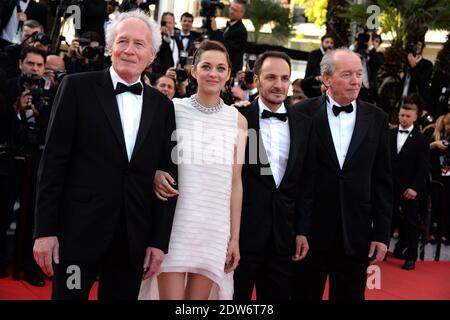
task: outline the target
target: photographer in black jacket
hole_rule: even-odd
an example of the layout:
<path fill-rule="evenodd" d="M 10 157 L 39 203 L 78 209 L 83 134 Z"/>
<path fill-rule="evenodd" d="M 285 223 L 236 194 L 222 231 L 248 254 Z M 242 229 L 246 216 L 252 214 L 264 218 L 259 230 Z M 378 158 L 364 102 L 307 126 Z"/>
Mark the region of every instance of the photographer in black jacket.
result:
<path fill-rule="evenodd" d="M 0 167 L 1 179 L 0 186 L 2 217 L 3 221 L 0 231 L 3 235 L 6 230 L 7 222 L 16 199 L 19 198 L 21 209 L 16 237 L 16 252 L 24 272 L 24 279 L 34 286 L 44 286 L 45 282 L 38 267 L 34 261 L 32 250 L 33 246 L 32 231 L 34 224 L 34 203 L 36 184 L 37 169 L 44 143 L 51 108 L 50 93 L 50 83 L 44 77 L 46 54 L 43 50 L 35 47 L 25 47 L 21 53 L 19 66 L 22 73 L 20 77 L 10 79 L 6 81 L 3 92 L 5 101 L 1 109 L 1 116 L 8 129 L 2 132 Z M 7 257 L 3 256 L 0 260 L 5 261 Z"/>

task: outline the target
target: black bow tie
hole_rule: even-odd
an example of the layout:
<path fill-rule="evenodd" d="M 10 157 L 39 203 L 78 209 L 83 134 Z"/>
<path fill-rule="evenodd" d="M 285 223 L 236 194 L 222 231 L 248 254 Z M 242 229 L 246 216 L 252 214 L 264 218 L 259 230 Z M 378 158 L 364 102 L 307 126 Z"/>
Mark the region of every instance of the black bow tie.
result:
<path fill-rule="evenodd" d="M 185 39 L 189 39 L 191 37 L 188 35 L 181 35 L 180 38 L 181 36 L 181 40 Z"/>
<path fill-rule="evenodd" d="M 263 110 L 262 115 L 262 119 L 271 118 L 269 117 L 274 117 L 282 121 L 286 121 L 288 117 L 288 114 L 286 113 L 275 113 L 267 110 Z"/>
<path fill-rule="evenodd" d="M 136 95 L 141 95 L 143 89 L 141 83 L 137 83 L 133 85 L 129 86 L 125 85 L 124 83 L 118 82 L 116 87 L 115 92 L 116 95 L 126 92 L 130 92 Z"/>
<path fill-rule="evenodd" d="M 397 132 L 402 133 L 408 134 L 410 132 L 407 130 L 400 130 Z"/>
<path fill-rule="evenodd" d="M 354 105 L 350 104 L 346 106 L 341 106 L 341 107 L 334 105 L 333 104 L 332 110 L 334 114 L 336 117 L 338 116 L 340 112 L 345 111 L 343 112 L 349 113 L 353 112 L 353 106 Z"/>

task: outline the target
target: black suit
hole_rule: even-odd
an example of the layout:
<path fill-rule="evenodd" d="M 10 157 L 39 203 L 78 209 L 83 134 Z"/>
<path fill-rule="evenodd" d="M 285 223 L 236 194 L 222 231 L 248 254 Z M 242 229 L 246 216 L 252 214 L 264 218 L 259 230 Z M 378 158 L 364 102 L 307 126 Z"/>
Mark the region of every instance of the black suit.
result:
<path fill-rule="evenodd" d="M 173 146 L 169 139 L 175 127 L 173 103 L 153 88 L 144 86 L 141 120 L 131 160 L 128 160 L 120 116 L 109 70 L 65 76 L 55 98 L 45 147 L 39 170 L 35 237 L 58 236 L 61 262 L 56 269 L 53 291 L 53 299 L 86 298 L 97 273 L 101 272 L 99 298 L 116 298 L 137 299 L 142 273 L 142 268 L 146 247 L 155 247 L 167 252 L 175 205 L 175 201 L 163 204 L 153 197 L 152 186 L 155 170 L 160 168 L 177 176 L 176 168 L 169 159 Z M 68 290 L 65 284 L 67 275 L 65 267 L 69 264 L 80 265 L 87 274 L 82 280 L 82 290 Z"/>
<path fill-rule="evenodd" d="M 47 9 L 44 5 L 37 3 L 32 0 L 30 0 L 29 4 L 24 12 L 27 16 L 27 20 L 32 20 L 30 19 L 36 20 L 43 25 L 45 31 L 47 28 Z M 15 6 L 15 1 L 11 1 L 4 9 L 1 15 L 0 20 L 0 32 L 5 28 L 9 21 L 16 5 Z"/>
<path fill-rule="evenodd" d="M 423 58 L 415 65 L 417 66 L 413 68 L 409 67 L 407 71 L 410 75 L 411 79 L 408 90 L 408 94 L 414 93 L 418 94 L 425 104 L 426 108 L 430 108 L 432 103 L 431 94 L 430 84 L 433 71 L 433 66 L 430 60 Z"/>
<path fill-rule="evenodd" d="M 320 48 L 319 49 L 312 51 L 309 55 L 305 73 L 304 79 L 301 84 L 303 90 L 307 96 L 311 98 L 313 97 L 320 96 L 321 92 L 320 88 L 322 83 L 314 78 L 320 75 L 320 63 L 323 57 L 323 54 Z"/>
<path fill-rule="evenodd" d="M 397 244 L 396 249 L 398 253 L 407 248 L 405 255 L 405 260 L 417 260 L 417 255 L 420 217 L 419 216 L 419 195 L 424 191 L 425 183 L 429 167 L 429 145 L 426 137 L 416 128 L 413 129 L 407 138 L 399 153 L 397 153 L 397 145 L 398 127 L 390 130 L 391 138 L 390 137 L 391 148 L 391 157 L 393 173 L 394 197 L 394 216 L 402 217 L 400 223 L 400 240 Z M 409 187 L 418 193 L 417 197 L 412 200 L 407 200 L 402 196 Z M 399 206 L 402 209 L 401 214 L 398 212 Z"/>
<path fill-rule="evenodd" d="M 328 119 L 326 97 L 323 96 L 302 101 L 293 108 L 313 117 L 314 131 L 313 135 L 316 157 L 314 170 L 315 185 L 312 227 L 309 238 L 310 251 L 305 260 L 300 262 L 297 272 L 295 297 L 303 299 L 321 299 L 326 280 L 326 275 L 330 274 L 330 299 L 363 299 L 364 295 L 369 248 L 372 240 L 388 244 L 390 233 L 390 225 L 392 210 L 392 178 L 391 173 L 388 122 L 387 115 L 375 106 L 358 100 L 356 112 L 356 121 L 351 140 L 342 169 L 338 161 Z"/>
<path fill-rule="evenodd" d="M 278 299 L 289 298 L 292 278 L 293 264 L 291 258 L 295 252 L 295 235 L 307 235 L 310 227 L 310 220 L 312 187 L 312 177 L 310 167 L 314 158 L 309 151 L 309 139 L 311 132 L 311 119 L 287 107 L 290 136 L 290 147 L 288 161 L 285 173 L 277 189 L 273 175 L 265 175 L 260 172 L 265 169 L 270 171 L 270 166 L 260 133 L 259 99 L 256 99 L 249 108 L 239 108 L 248 121 L 249 137 L 246 148 L 246 160 L 242 170 L 243 192 L 243 203 L 240 234 L 240 246 L 241 258 L 240 263 L 234 275 L 235 290 L 234 299 L 250 301 L 255 284 L 258 299 Z"/>
<path fill-rule="evenodd" d="M 189 55 L 193 55 L 193 53 L 195 50 L 194 46 L 194 42 L 196 39 L 200 39 L 201 35 L 200 33 L 194 31 L 190 31 L 190 33 L 187 39 L 188 39 L 187 45 L 185 49 L 183 43 L 183 37 L 180 32 L 176 34 L 177 38 L 181 43 L 181 50 L 185 50 L 189 53 L 190 52 L 192 53 Z"/>
<path fill-rule="evenodd" d="M 245 51 L 247 43 L 247 31 L 244 24 L 243 24 L 242 20 L 238 20 L 234 25 L 230 25 L 228 21 L 227 28 L 223 31 L 217 30 L 211 35 L 211 39 L 223 42 L 229 54 L 232 65 L 232 76 L 236 75 L 237 71 L 241 70 L 243 66 L 243 55 Z"/>
<path fill-rule="evenodd" d="M 171 43 L 167 42 L 163 37 L 159 51 L 156 56 L 155 61 L 153 65 L 153 72 L 158 73 L 164 75 L 168 69 L 172 67 L 176 67 L 173 57 Z M 177 47 L 178 51 L 178 58 L 180 53 L 183 49 L 183 45 L 177 35 L 171 38 L 174 42 Z M 176 35 L 179 31 L 175 33 Z"/>

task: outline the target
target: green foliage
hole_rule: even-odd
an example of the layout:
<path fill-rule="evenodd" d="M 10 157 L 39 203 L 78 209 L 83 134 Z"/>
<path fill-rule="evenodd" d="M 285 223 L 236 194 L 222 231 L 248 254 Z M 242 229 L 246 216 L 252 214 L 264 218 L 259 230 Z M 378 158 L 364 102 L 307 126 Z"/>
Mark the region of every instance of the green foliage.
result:
<path fill-rule="evenodd" d="M 270 23 L 272 26 L 272 33 L 273 39 L 281 44 L 286 43 L 292 35 L 293 23 L 290 15 L 289 8 L 285 8 L 278 3 L 274 3 L 270 0 L 253 0 L 247 5 L 246 12 L 246 17 L 251 20 L 255 28 L 254 37 L 255 42 L 257 43 L 259 39 L 261 29 L 266 23 Z"/>

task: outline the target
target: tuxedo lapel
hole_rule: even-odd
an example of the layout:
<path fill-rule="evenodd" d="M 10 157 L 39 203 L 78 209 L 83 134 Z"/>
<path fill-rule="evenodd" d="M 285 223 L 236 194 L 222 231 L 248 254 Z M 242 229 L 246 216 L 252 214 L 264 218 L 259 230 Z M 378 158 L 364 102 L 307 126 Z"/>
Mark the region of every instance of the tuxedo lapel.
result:
<path fill-rule="evenodd" d="M 251 131 L 249 134 L 249 139 L 247 145 L 247 164 L 251 164 L 251 168 L 255 171 L 255 174 L 261 176 L 261 180 L 265 183 L 270 187 L 276 187 L 275 183 L 268 159 L 267 154 L 263 141 L 259 123 L 259 107 L 258 100 L 255 100 L 249 110 L 247 121 L 248 121 L 248 127 Z"/>
<path fill-rule="evenodd" d="M 318 107 L 319 109 L 317 116 L 317 126 L 316 131 L 320 139 L 324 145 L 326 150 L 328 151 L 329 155 L 336 166 L 340 171 L 340 166 L 337 157 L 328 120 L 327 112 L 326 107 L 327 109 L 326 103 L 325 96 L 321 96 L 320 103 Z"/>
<path fill-rule="evenodd" d="M 133 160 L 133 158 L 137 153 L 142 146 L 148 133 L 152 123 L 154 117 L 155 111 L 155 105 L 158 105 L 155 100 L 156 98 L 155 94 L 153 93 L 147 85 L 144 85 L 143 102 L 142 110 L 138 132 L 134 149 L 133 150 L 131 160 Z"/>
<path fill-rule="evenodd" d="M 412 128 L 414 129 L 409 133 L 407 138 L 404 143 L 399 153 L 399 155 L 407 150 L 413 141 L 414 137 L 416 128 Z"/>
<path fill-rule="evenodd" d="M 280 186 L 282 185 L 285 178 L 289 176 L 291 172 L 294 168 L 294 163 L 296 163 L 296 157 L 299 153 L 299 148 L 304 144 L 305 140 L 301 140 L 306 138 L 305 131 L 305 127 L 302 118 L 298 117 L 291 107 L 286 106 L 287 111 L 288 115 L 288 122 L 290 134 L 290 143 L 288 161 L 285 172 L 281 181 Z"/>
<path fill-rule="evenodd" d="M 365 104 L 357 102 L 358 106 L 356 112 L 357 112 L 356 117 L 356 121 L 349 147 L 344 161 L 343 168 L 350 160 L 364 139 L 368 131 L 369 125 L 370 115 L 369 108 Z"/>
<path fill-rule="evenodd" d="M 397 143 L 398 127 L 391 131 L 391 135 L 390 139 L 391 143 L 391 156 L 392 158 L 396 157 L 398 153 L 397 150 Z"/>
<path fill-rule="evenodd" d="M 109 71 L 109 69 L 105 69 L 103 79 L 97 84 L 97 88 L 96 93 L 98 100 L 106 115 L 113 130 L 115 136 L 119 145 L 123 152 L 125 157 L 128 159 L 124 137 L 120 116 L 112 82 Z"/>

